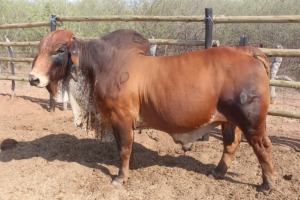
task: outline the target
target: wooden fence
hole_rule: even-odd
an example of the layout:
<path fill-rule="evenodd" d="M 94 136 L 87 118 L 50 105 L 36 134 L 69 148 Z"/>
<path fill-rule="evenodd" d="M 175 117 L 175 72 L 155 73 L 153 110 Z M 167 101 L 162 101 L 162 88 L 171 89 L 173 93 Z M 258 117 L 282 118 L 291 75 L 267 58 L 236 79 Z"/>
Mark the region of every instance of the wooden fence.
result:
<path fill-rule="evenodd" d="M 56 16 L 55 20 L 59 22 L 56 24 L 61 24 L 61 22 L 120 22 L 205 22 L 205 16 L 95 16 L 85 17 L 87 16 L 78 17 Z M 221 15 L 212 17 L 212 19 L 215 24 L 226 23 L 300 23 L 300 15 L 280 16 L 228 16 Z M 41 27 L 49 27 L 50 23 L 48 22 L 25 23 L 17 24 L 8 24 L 0 25 L 0 29 L 30 28 Z"/>
<path fill-rule="evenodd" d="M 51 27 L 51 31 L 56 29 L 56 25 L 61 25 L 65 22 L 188 22 L 186 23 L 197 22 L 205 23 L 206 30 L 205 35 L 205 41 L 191 40 L 161 39 L 149 39 L 151 44 L 164 45 L 175 45 L 198 46 L 205 46 L 205 48 L 210 48 L 215 41 L 212 38 L 212 30 L 214 24 L 227 23 L 300 23 L 300 15 L 280 16 L 222 16 L 224 15 L 216 16 L 212 16 L 212 9 L 205 9 L 205 16 L 92 16 L 72 17 L 51 15 L 50 22 L 25 23 L 21 24 L 14 24 L 0 25 L 0 29 L 30 28 L 37 27 Z M 273 49 L 261 48 L 261 50 L 269 56 L 296 57 L 300 57 L 300 49 Z M 37 46 L 40 41 L 33 41 L 29 42 L 0 42 L 0 47 L 15 46 Z M 292 82 L 271 80 L 271 85 L 281 87 L 300 88 L 300 82 Z M 300 113 L 291 113 L 283 111 L 270 110 L 268 114 L 278 116 L 296 118 L 300 119 Z M 0 61 L 17 62 L 32 62 L 34 58 L 20 58 L 0 57 Z M 27 81 L 27 78 L 11 76 L 0 76 L 0 80 L 6 80 Z"/>

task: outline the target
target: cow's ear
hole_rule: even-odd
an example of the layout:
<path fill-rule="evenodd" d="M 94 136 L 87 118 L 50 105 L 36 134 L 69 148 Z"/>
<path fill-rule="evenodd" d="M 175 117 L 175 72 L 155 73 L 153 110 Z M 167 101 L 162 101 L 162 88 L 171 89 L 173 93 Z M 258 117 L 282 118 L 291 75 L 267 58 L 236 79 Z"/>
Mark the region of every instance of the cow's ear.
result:
<path fill-rule="evenodd" d="M 72 38 L 69 54 L 68 65 L 71 76 L 74 80 L 76 83 L 78 80 L 78 76 L 79 60 L 79 54 L 75 38 Z"/>

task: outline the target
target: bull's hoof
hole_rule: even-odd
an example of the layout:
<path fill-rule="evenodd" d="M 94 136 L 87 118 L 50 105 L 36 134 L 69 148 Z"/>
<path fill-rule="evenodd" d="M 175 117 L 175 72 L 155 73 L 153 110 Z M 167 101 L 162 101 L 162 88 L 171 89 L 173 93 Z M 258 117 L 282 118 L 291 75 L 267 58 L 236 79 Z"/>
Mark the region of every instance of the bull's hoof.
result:
<path fill-rule="evenodd" d="M 202 136 L 201 140 L 204 141 L 209 141 L 209 137 L 210 137 L 209 133 L 206 133 L 206 134 Z"/>
<path fill-rule="evenodd" d="M 269 195 L 273 190 L 272 186 L 270 185 L 272 184 L 265 183 L 261 184 L 261 185 L 257 187 L 257 191 L 260 192 L 261 192 L 265 195 Z"/>
<path fill-rule="evenodd" d="M 221 173 L 214 169 L 210 170 L 208 173 L 208 177 L 216 179 L 224 179 L 225 175 L 226 174 Z"/>
<path fill-rule="evenodd" d="M 117 186 L 122 186 L 123 184 L 123 179 L 122 179 L 118 177 L 117 177 L 112 181 L 112 185 Z"/>
<path fill-rule="evenodd" d="M 182 148 L 184 152 L 191 151 L 193 148 L 193 143 L 188 143 L 186 144 L 182 144 Z"/>

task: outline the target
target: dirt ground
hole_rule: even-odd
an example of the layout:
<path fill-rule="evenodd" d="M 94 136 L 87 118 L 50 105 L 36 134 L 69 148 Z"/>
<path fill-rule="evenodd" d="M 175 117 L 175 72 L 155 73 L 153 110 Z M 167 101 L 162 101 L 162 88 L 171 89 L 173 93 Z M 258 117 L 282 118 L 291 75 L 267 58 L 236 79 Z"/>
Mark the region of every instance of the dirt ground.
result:
<path fill-rule="evenodd" d="M 261 171 L 256 157 L 251 148 L 246 142 L 242 143 L 224 180 L 215 180 L 208 177 L 207 172 L 217 165 L 222 153 L 222 141 L 219 132 L 212 132 L 209 142 L 197 141 L 189 155 L 184 156 L 180 146 L 174 143 L 168 134 L 145 129 L 142 134 L 136 133 L 134 146 L 135 160 L 135 165 L 129 180 L 124 186 L 118 187 L 111 185 L 111 181 L 117 173 L 118 157 L 115 143 L 103 143 L 88 137 L 83 130 L 77 129 L 73 126 L 71 110 L 63 111 L 57 108 L 55 113 L 48 113 L 48 95 L 46 90 L 30 87 L 26 84 L 17 83 L 16 98 L 10 99 L 10 82 L 0 81 L 0 140 L 1 144 L 0 161 L 0 199 L 110 199 L 137 199 L 158 200 L 181 199 L 185 200 L 204 199 L 300 199 L 300 120 L 268 116 L 267 128 L 273 144 L 273 157 L 276 173 L 275 189 L 267 196 L 257 192 L 256 188 L 261 182 Z M 296 90 L 287 90 L 290 92 L 280 92 L 276 105 L 270 106 L 274 108 L 300 112 L 300 93 Z M 152 138 L 148 137 L 151 132 Z"/>

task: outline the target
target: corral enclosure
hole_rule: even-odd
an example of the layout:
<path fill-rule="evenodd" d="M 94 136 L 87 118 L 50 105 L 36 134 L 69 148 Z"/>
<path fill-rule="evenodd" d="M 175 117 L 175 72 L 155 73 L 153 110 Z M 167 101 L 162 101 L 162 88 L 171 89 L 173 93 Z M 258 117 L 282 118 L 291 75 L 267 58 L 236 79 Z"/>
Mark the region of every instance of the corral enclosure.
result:
<path fill-rule="evenodd" d="M 34 88 L 23 82 L 16 82 L 16 98 L 10 99 L 10 81 L 0 81 L 0 128 L 0 139 L 2 143 L 0 155 L 0 164 L 1 176 L 0 191 L 2 199 L 97 199 L 299 199 L 300 187 L 300 165 L 299 158 L 300 142 L 299 138 L 300 130 L 299 119 L 284 118 L 269 116 L 267 128 L 274 146 L 274 164 L 277 175 L 276 188 L 269 196 L 265 196 L 255 191 L 255 186 L 260 184 L 261 178 L 260 169 L 254 153 L 247 143 L 242 143 L 238 151 L 236 158 L 224 180 L 214 180 L 207 177 L 206 173 L 218 163 L 222 150 L 222 142 L 218 129 L 211 133 L 212 136 L 208 142 L 196 142 L 192 151 L 188 156 L 183 156 L 180 146 L 175 144 L 167 134 L 151 130 L 145 130 L 140 134 L 136 133 L 135 154 L 135 169 L 131 171 L 131 180 L 121 188 L 115 188 L 109 184 L 111 180 L 117 172 L 118 158 L 115 144 L 105 144 L 88 137 L 83 130 L 76 129 L 72 124 L 72 116 L 70 110 L 64 111 L 57 109 L 55 113 L 48 113 L 48 95 L 46 90 Z M 115 22 L 71 23 L 65 22 L 63 28 L 71 29 L 82 37 L 96 37 L 119 28 L 133 28 L 150 38 L 204 40 L 204 23 L 193 23 L 141 22 L 131 22 L 127 23 Z M 279 43 L 286 42 L 286 48 L 299 49 L 299 44 L 291 41 L 296 38 L 298 33 L 292 30 L 300 24 L 241 24 L 215 24 L 214 29 L 214 39 L 220 40 L 221 44 L 234 46 L 238 44 L 239 37 L 243 34 L 247 34 L 250 39 L 250 43 L 254 45 L 264 43 L 266 48 L 274 48 Z M 289 111 L 299 111 L 300 94 L 298 89 L 277 88 L 278 100 L 271 108 Z M 184 11 L 184 5 L 178 1 L 132 1 L 131 6 L 146 6 L 152 2 L 151 14 L 155 14 L 155 6 L 162 10 L 158 5 L 182 7 L 181 13 L 191 15 L 204 14 L 203 4 L 198 1 L 185 1 L 194 5 L 193 9 Z M 299 81 L 299 57 L 292 58 L 284 57 L 279 74 L 285 74 Z M 170 55 L 203 47 L 173 46 L 164 46 L 158 46 L 158 55 Z M 16 57 L 33 57 L 37 47 L 13 47 L 16 51 Z M 258 9 L 256 13 L 264 15 L 282 15 L 287 13 L 276 13 L 267 9 L 263 12 L 256 1 L 241 1 Z M 26 76 L 31 67 L 30 63 L 16 63 L 16 75 Z M 286 41 L 287 37 L 282 38 L 275 32 L 271 34 L 265 34 L 268 28 L 274 31 L 281 27 L 292 31 L 287 33 L 292 40 Z M 39 40 L 44 33 L 50 30 L 45 28 L 33 29 L 40 36 L 27 41 Z M 23 35 L 26 29 L 10 29 L 3 32 Z M 298 1 L 287 1 L 291 5 L 290 12 Z M 1 62 L 4 69 L 10 70 L 7 62 Z M 1 47 L 1 52 L 7 56 L 7 49 Z M 226 14 L 227 10 L 224 4 L 223 13 L 216 14 Z M 61 1 L 56 1 L 62 3 L 66 6 L 71 3 Z M 49 8 L 53 6 L 49 3 L 42 6 Z M 12 21 L 11 25 L 22 21 Z M 223 9 L 217 8 L 215 12 L 219 12 Z M 139 5 L 133 2 L 144 2 Z M 89 28 L 97 29 L 91 32 Z M 228 33 L 234 33 L 229 38 Z M 26 41 L 16 39 L 11 41 Z M 251 26 L 255 27 L 254 32 Z"/>

